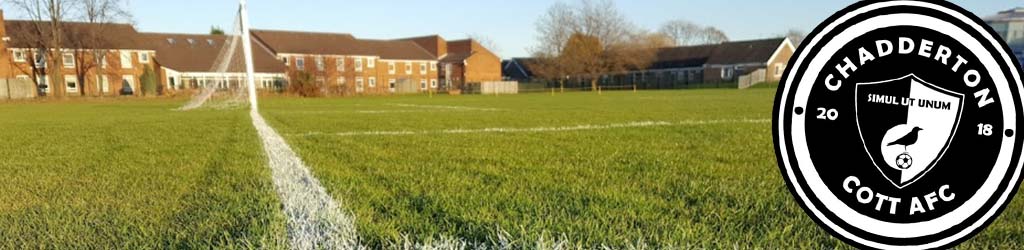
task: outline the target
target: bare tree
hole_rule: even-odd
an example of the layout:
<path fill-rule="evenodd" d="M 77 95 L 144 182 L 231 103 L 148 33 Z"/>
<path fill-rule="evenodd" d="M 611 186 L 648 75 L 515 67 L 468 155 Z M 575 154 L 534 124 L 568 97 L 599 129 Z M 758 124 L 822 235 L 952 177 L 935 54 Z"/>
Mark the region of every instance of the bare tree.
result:
<path fill-rule="evenodd" d="M 39 81 L 40 76 L 48 76 L 51 80 L 49 85 L 64 85 L 62 70 L 63 61 L 61 48 L 63 47 L 63 22 L 66 14 L 74 3 L 70 0 L 7 0 L 7 4 L 33 22 L 29 23 L 24 38 L 30 40 L 25 42 L 35 48 L 28 54 L 34 59 L 29 64 L 33 75 L 32 80 L 38 87 L 43 87 Z M 59 92 L 52 86 L 47 86 L 57 95 L 63 95 L 63 92 Z M 45 65 L 52 62 L 51 66 Z M 40 89 L 40 94 L 44 95 Z"/>
<path fill-rule="evenodd" d="M 669 37 L 674 41 L 674 45 L 681 46 L 694 45 L 697 40 L 697 36 L 703 28 L 698 25 L 685 20 L 674 20 L 665 23 L 659 30 L 659 32 Z"/>
<path fill-rule="evenodd" d="M 66 31 L 71 38 L 70 43 L 74 54 L 76 77 L 81 87 L 79 88 L 83 96 L 87 95 L 87 89 L 86 85 L 88 73 L 95 70 L 96 75 L 103 75 L 104 65 L 114 43 L 110 38 L 116 30 L 116 22 L 127 23 L 131 20 L 131 15 L 127 10 L 127 3 L 123 0 L 77 0 L 80 4 L 80 14 L 76 19 L 89 25 L 88 26 Z M 101 89 L 97 82 L 97 90 Z"/>
<path fill-rule="evenodd" d="M 698 44 L 719 44 L 730 41 L 729 40 L 728 36 L 722 31 L 714 27 L 709 26 L 702 29 L 698 35 Z"/>
<path fill-rule="evenodd" d="M 637 56 L 653 54 L 649 48 L 657 45 L 648 45 L 650 41 L 667 41 L 667 39 L 656 39 L 645 31 L 640 31 L 622 15 L 610 0 L 581 0 L 577 6 L 571 6 L 559 3 L 554 4 L 538 22 L 538 46 L 534 48 L 534 54 L 540 62 L 533 68 L 542 78 L 557 79 L 564 84 L 564 78 L 572 76 L 589 81 L 592 89 L 597 89 L 599 79 L 607 75 L 624 73 L 635 70 L 642 70 L 651 64 L 652 56 Z M 554 66 L 554 69 L 541 69 L 546 66 Z M 645 39 L 635 39 L 642 36 Z"/>
<path fill-rule="evenodd" d="M 784 35 L 784 37 L 789 38 L 791 41 L 795 46 L 799 46 L 802 42 L 806 35 L 806 33 L 801 30 L 797 29 L 789 29 Z"/>
<path fill-rule="evenodd" d="M 481 34 L 475 33 L 471 33 L 466 35 L 471 40 L 475 41 L 492 52 L 497 55 L 500 54 L 501 49 L 495 41 L 489 37 Z"/>

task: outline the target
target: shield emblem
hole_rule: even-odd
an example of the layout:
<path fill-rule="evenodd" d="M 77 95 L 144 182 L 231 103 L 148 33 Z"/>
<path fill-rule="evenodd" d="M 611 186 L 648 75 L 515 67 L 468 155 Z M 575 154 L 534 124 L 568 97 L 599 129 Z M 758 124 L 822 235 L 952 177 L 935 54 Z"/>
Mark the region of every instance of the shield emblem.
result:
<path fill-rule="evenodd" d="M 865 149 L 876 167 L 892 184 L 901 189 L 924 177 L 935 165 L 947 149 L 958 126 L 962 111 L 963 94 L 947 90 L 927 82 L 912 74 L 907 76 L 885 81 L 855 84 L 856 98 L 855 105 L 858 129 Z"/>

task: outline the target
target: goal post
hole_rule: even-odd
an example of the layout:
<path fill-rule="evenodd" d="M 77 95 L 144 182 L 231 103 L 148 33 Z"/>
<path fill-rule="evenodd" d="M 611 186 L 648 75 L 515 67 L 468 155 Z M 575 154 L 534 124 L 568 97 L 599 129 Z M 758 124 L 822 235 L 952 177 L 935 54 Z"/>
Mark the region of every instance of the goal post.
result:
<path fill-rule="evenodd" d="M 247 0 L 240 0 L 239 15 L 242 33 L 241 37 L 243 49 L 246 79 L 246 85 L 248 89 L 250 108 L 252 112 L 258 112 L 258 107 L 253 60 L 253 56 L 250 33 L 250 28 L 247 10 Z"/>

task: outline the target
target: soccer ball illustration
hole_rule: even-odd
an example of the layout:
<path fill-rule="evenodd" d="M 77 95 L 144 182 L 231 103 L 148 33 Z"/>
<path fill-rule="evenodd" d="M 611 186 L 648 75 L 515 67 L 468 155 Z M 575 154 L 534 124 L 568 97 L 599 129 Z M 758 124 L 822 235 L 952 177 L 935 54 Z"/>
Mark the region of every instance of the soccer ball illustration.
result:
<path fill-rule="evenodd" d="M 904 152 L 896 157 L 896 166 L 901 169 L 904 170 L 908 169 L 912 166 L 913 162 L 912 158 L 908 153 Z"/>

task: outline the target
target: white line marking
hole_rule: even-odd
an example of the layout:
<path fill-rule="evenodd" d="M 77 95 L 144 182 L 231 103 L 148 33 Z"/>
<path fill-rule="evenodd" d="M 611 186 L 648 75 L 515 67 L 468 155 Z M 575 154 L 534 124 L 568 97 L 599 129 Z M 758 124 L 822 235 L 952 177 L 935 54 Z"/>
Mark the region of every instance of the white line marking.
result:
<path fill-rule="evenodd" d="M 334 133 L 313 132 L 297 134 L 286 134 L 286 136 L 322 136 L 322 135 L 347 137 L 348 136 L 396 136 L 426 134 L 460 134 L 483 133 L 527 133 L 558 132 L 592 130 L 600 130 L 624 128 L 651 127 L 676 126 L 684 126 L 718 124 L 759 123 L 771 123 L 771 119 L 733 119 L 729 120 L 689 120 L 677 122 L 655 121 L 641 121 L 600 125 L 595 125 L 589 124 L 570 126 L 550 127 L 514 128 L 492 128 L 429 130 L 417 131 L 404 130 L 398 131 L 354 131 Z"/>
<path fill-rule="evenodd" d="M 389 104 L 389 105 L 401 107 L 426 108 L 424 109 L 438 109 L 457 110 L 461 110 L 484 111 L 499 111 L 502 109 L 492 108 L 481 108 L 475 107 L 459 106 L 437 105 L 427 105 L 405 104 Z"/>
<path fill-rule="evenodd" d="M 257 130 L 268 158 L 270 167 L 272 171 L 273 182 L 282 202 L 287 220 L 287 230 L 291 249 L 359 249 L 364 247 L 359 245 L 353 219 L 342 212 L 340 207 L 321 185 L 297 155 L 274 129 L 268 125 L 258 112 L 252 111 L 251 115 L 254 126 Z"/>

